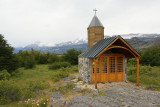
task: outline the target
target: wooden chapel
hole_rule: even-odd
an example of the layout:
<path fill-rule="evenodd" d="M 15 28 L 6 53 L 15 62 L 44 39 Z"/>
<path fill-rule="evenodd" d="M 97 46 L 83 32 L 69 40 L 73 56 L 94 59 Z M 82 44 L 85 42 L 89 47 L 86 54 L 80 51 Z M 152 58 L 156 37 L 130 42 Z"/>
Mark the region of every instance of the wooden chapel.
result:
<path fill-rule="evenodd" d="M 95 88 L 97 88 L 97 83 L 100 82 L 113 82 L 124 81 L 125 79 L 125 64 L 128 64 L 124 62 L 126 58 L 135 58 L 137 63 L 136 66 L 137 66 L 136 73 L 136 84 L 138 87 L 139 83 L 139 60 L 140 56 L 138 52 L 130 45 L 120 36 L 116 36 L 108 38 L 104 38 L 104 28 L 102 24 L 99 20 L 97 16 L 95 14 L 87 30 L 88 30 L 88 49 L 81 54 L 78 59 L 79 61 L 79 73 L 83 81 L 89 83 L 89 82 L 94 83 L 95 83 Z"/>

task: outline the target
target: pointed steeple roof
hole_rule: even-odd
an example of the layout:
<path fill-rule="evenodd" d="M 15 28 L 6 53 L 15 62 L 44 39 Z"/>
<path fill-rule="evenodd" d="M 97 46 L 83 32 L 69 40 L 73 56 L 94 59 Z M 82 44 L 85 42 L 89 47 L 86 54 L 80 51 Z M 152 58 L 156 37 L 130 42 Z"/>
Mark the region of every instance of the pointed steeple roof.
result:
<path fill-rule="evenodd" d="M 102 23 L 100 21 L 96 15 L 95 14 L 88 28 L 91 27 L 103 27 Z"/>

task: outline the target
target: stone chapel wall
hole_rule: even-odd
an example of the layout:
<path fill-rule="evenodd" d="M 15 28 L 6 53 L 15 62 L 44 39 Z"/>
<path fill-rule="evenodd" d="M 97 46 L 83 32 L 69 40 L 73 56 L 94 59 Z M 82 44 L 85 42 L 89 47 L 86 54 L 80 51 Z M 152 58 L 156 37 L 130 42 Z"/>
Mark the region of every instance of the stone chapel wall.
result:
<path fill-rule="evenodd" d="M 80 77 L 84 82 L 89 83 L 91 82 L 91 60 L 88 58 L 81 57 L 77 59 L 79 60 L 78 61 L 79 65 L 78 63 L 79 73 Z"/>

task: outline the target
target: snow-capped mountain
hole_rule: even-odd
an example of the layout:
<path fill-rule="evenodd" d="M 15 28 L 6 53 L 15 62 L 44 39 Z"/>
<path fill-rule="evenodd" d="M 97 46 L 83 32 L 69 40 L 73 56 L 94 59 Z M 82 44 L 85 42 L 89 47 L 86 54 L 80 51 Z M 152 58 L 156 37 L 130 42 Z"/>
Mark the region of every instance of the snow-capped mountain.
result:
<path fill-rule="evenodd" d="M 69 41 L 56 44 L 55 46 L 60 47 L 60 46 L 73 45 L 84 44 L 88 42 L 87 38 L 78 38 L 73 41 Z"/>
<path fill-rule="evenodd" d="M 35 42 L 35 43 L 28 45 L 24 47 L 19 47 L 15 48 L 14 52 L 16 53 L 20 51 L 18 50 L 26 50 L 30 49 L 39 50 L 43 52 L 48 52 L 57 53 L 61 54 L 60 53 L 66 52 L 66 50 L 74 48 L 78 50 L 82 50 L 82 51 L 86 49 L 87 49 L 87 44 L 88 42 L 87 37 L 85 38 L 78 38 L 73 41 L 69 41 L 56 44 L 54 42 L 50 43 Z M 135 33 L 131 33 L 129 34 L 123 34 L 119 35 L 122 36 L 122 37 L 130 42 L 134 45 L 135 44 L 131 42 L 133 42 L 135 38 L 134 37 L 140 41 L 141 44 L 143 41 L 146 42 L 153 40 L 156 38 L 160 38 L 160 34 L 142 34 L 138 33 L 134 34 Z M 105 35 L 104 38 L 108 38 L 113 36 L 117 36 L 115 35 Z"/>

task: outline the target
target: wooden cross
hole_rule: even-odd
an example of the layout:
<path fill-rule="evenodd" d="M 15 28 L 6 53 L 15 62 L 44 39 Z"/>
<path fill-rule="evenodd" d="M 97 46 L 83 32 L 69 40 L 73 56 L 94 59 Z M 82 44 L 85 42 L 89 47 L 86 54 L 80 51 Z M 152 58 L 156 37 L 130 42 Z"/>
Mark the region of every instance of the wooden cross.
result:
<path fill-rule="evenodd" d="M 92 11 L 95 11 L 95 16 L 96 14 L 97 8 L 96 10 L 96 8 Z"/>

